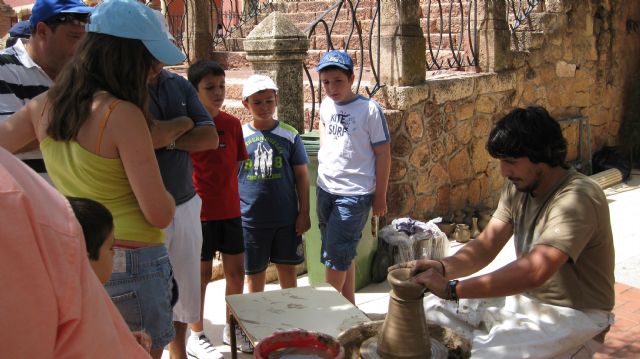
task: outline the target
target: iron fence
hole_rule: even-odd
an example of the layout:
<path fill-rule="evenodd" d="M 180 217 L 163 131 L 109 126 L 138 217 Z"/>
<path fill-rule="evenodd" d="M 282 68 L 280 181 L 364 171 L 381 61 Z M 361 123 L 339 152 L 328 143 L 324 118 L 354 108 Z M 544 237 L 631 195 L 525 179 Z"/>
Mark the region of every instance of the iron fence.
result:
<path fill-rule="evenodd" d="M 525 23 L 529 18 L 531 14 L 535 11 L 538 6 L 543 4 L 543 0 L 507 0 L 507 15 L 506 13 L 508 19 L 513 18 L 513 23 L 509 25 L 512 33 L 515 33 L 521 25 Z"/>

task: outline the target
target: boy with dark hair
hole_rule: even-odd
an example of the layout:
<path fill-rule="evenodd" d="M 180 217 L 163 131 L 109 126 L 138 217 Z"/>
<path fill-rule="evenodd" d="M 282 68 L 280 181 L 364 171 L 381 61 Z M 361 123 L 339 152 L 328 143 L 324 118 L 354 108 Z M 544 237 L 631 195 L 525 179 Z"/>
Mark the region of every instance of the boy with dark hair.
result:
<path fill-rule="evenodd" d="M 355 268 L 353 262 L 362 232 L 372 208 L 374 216 L 382 216 L 387 212 L 386 196 L 390 167 L 390 137 L 385 117 L 376 101 L 355 94 L 351 88 L 354 82 L 353 63 L 349 55 L 341 51 L 334 50 L 326 53 L 320 61 L 317 67 L 322 85 L 325 89 L 327 96 L 322 102 L 320 110 L 320 140 L 321 146 L 318 154 L 317 211 L 322 240 L 321 261 L 325 266 L 326 280 L 351 302 L 355 304 Z"/>
<path fill-rule="evenodd" d="M 102 283 L 106 283 L 109 279 L 111 275 L 113 265 L 112 261 L 114 253 L 113 246 L 115 240 L 114 233 L 114 224 L 111 212 L 103 205 L 91 199 L 75 197 L 67 197 L 68 200 L 82 229 L 91 266 L 94 271 Z"/>
<path fill-rule="evenodd" d="M 222 357 L 221 353 L 215 351 L 204 331 L 203 319 L 205 292 L 212 275 L 212 261 L 216 252 L 220 252 L 222 256 L 224 274 L 226 282 L 225 295 L 242 294 L 244 284 L 244 249 L 240 210 L 237 175 L 241 161 L 247 158 L 240 120 L 221 110 L 225 97 L 225 72 L 215 61 L 201 60 L 189 67 L 188 79 L 196 89 L 200 100 L 213 119 L 218 133 L 219 145 L 217 149 L 191 153 L 193 167 L 193 180 L 196 191 L 203 201 L 200 215 L 203 239 L 201 255 L 201 312 L 199 321 L 191 325 L 191 334 L 187 343 L 187 353 L 200 359 Z M 240 327 L 235 333 L 238 349 L 244 352 L 250 352 L 252 348 L 250 342 L 241 334 Z M 227 320 L 223 332 L 223 342 L 230 345 L 229 308 L 225 311 Z"/>
<path fill-rule="evenodd" d="M 243 133 L 249 156 L 239 171 L 239 181 L 245 249 L 245 268 L 250 292 L 260 292 L 264 290 L 266 279 L 266 270 L 269 262 L 275 262 L 281 288 L 289 288 L 297 286 L 296 265 L 304 262 L 304 256 L 301 235 L 310 228 L 309 207 L 309 183 L 307 169 L 308 158 L 300 137 L 294 128 L 273 118 L 277 104 L 277 87 L 270 77 L 262 75 L 253 75 L 245 82 L 242 94 L 243 104 L 252 114 L 252 121 L 243 126 Z"/>

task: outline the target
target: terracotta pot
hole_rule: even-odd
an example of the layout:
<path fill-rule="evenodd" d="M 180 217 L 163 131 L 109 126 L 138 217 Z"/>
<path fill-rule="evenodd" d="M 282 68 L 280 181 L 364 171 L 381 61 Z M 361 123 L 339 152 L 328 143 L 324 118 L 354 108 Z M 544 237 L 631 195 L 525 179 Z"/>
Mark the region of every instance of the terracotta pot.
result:
<path fill-rule="evenodd" d="M 421 285 L 406 281 L 410 278 L 410 270 L 406 268 L 399 268 L 388 273 L 388 280 L 392 288 L 390 295 L 388 312 L 378 337 L 378 353 L 382 358 L 422 359 L 431 357 L 431 343 L 422 300 L 425 288 Z"/>
<path fill-rule="evenodd" d="M 463 243 L 465 243 L 469 241 L 471 237 L 471 233 L 468 225 L 464 224 L 457 224 L 453 234 L 452 238 L 458 242 Z"/>
<path fill-rule="evenodd" d="M 438 228 L 448 237 L 451 237 L 455 229 L 455 223 L 445 222 L 440 222 L 442 223 L 437 223 Z"/>

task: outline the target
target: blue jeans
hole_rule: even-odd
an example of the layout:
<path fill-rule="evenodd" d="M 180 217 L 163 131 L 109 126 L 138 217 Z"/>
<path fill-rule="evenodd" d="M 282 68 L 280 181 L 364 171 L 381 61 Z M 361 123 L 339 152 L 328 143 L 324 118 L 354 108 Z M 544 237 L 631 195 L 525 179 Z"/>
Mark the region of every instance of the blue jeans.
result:
<path fill-rule="evenodd" d="M 109 281 L 105 285 L 106 289 L 131 331 L 145 331 L 152 337 L 152 349 L 164 348 L 175 336 L 175 332 L 172 318 L 172 282 L 173 274 L 166 246 L 161 245 L 134 249 L 114 248 L 114 269 Z"/>
<path fill-rule="evenodd" d="M 373 194 L 349 196 L 333 195 L 317 186 L 317 214 L 322 243 L 321 248 L 321 262 L 327 267 L 339 271 L 347 271 L 357 253 L 357 247 L 370 212 L 373 198 Z"/>

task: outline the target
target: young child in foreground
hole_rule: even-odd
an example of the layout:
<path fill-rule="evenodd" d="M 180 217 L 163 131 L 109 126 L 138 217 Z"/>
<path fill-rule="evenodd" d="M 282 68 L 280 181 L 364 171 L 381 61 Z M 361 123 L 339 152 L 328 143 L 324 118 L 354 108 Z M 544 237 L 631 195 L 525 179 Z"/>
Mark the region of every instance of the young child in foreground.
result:
<path fill-rule="evenodd" d="M 375 101 L 356 94 L 351 90 L 354 80 L 352 59 L 345 52 L 334 50 L 326 53 L 320 61 L 316 69 L 319 73 L 320 81 L 327 95 L 321 103 L 319 128 L 321 146 L 318 154 L 317 211 L 322 242 L 321 253 L 321 261 L 325 266 L 326 281 L 339 291 L 351 302 L 355 304 L 355 268 L 353 263 L 358 245 L 371 208 L 374 216 L 382 216 L 387 212 L 386 196 L 390 167 L 390 137 L 385 117 L 380 107 Z"/>
<path fill-rule="evenodd" d="M 113 258 L 114 254 L 113 247 L 115 241 L 114 232 L 114 224 L 111 212 L 103 205 L 91 199 L 75 197 L 67 197 L 76 217 L 82 228 L 90 264 L 94 272 L 102 284 L 106 283 L 110 278 L 113 266 Z M 137 331 L 132 333 L 138 342 L 145 350 L 149 351 L 151 347 L 151 337 L 143 331 Z"/>
<path fill-rule="evenodd" d="M 192 153 L 193 179 L 195 188 L 202 201 L 201 220 L 203 239 L 201 255 L 201 308 L 200 321 L 191 325 L 191 334 L 187 343 L 187 354 L 200 358 L 222 358 L 222 354 L 215 350 L 205 333 L 203 323 L 204 302 L 207 285 L 212 277 L 212 262 L 216 252 L 221 253 L 226 286 L 224 295 L 242 294 L 244 284 L 244 249 L 237 175 L 241 162 L 248 158 L 242 131 L 242 125 L 239 119 L 221 110 L 225 97 L 225 71 L 218 63 L 208 60 L 195 62 L 188 70 L 188 79 L 196 89 L 200 100 L 213 119 L 218 132 L 219 144 L 218 149 Z M 240 328 L 236 326 L 236 343 L 239 350 L 246 353 L 252 353 L 253 347 Z M 223 342 L 230 346 L 229 308 L 226 308 L 226 322 L 223 332 Z"/>
<path fill-rule="evenodd" d="M 302 236 L 310 227 L 309 206 L 309 184 L 307 168 L 308 159 L 301 139 L 296 130 L 282 121 L 275 120 L 274 116 L 278 102 L 277 87 L 270 77 L 262 75 L 253 75 L 245 82 L 242 94 L 244 107 L 251 112 L 252 118 L 251 122 L 243 125 L 243 134 L 249 157 L 241 167 L 238 177 L 241 203 L 245 253 L 245 272 L 248 277 L 249 292 L 260 292 L 264 290 L 266 278 L 266 270 L 269 262 L 275 263 L 281 288 L 289 288 L 297 286 L 296 265 L 302 263 L 304 259 Z"/>

